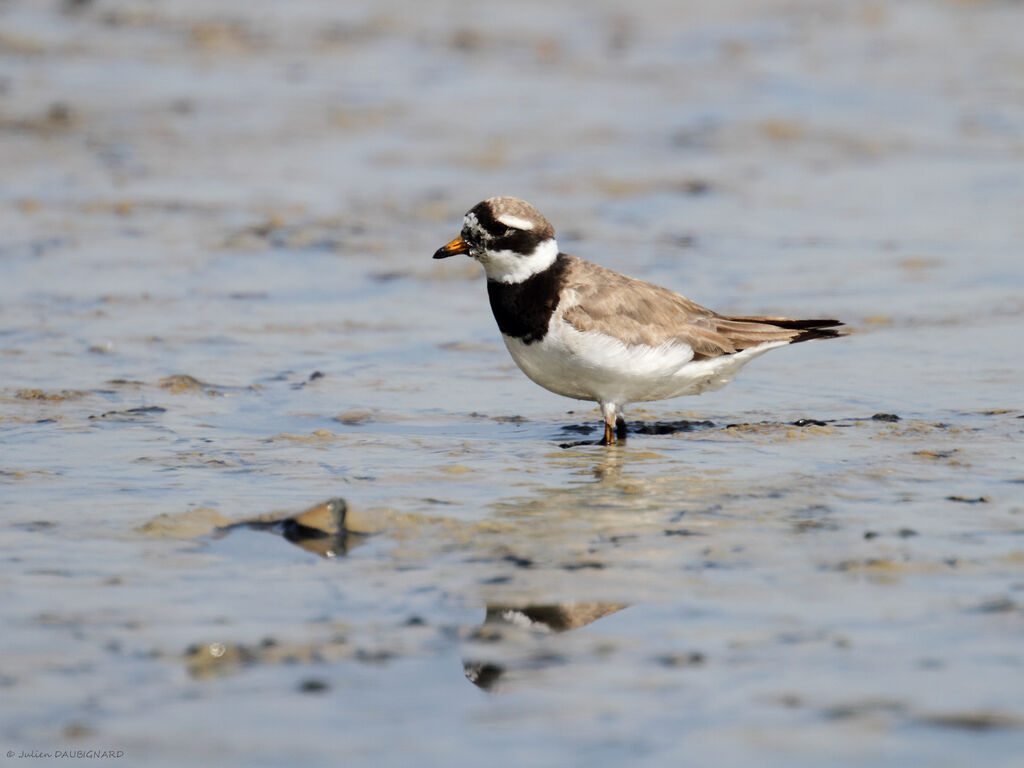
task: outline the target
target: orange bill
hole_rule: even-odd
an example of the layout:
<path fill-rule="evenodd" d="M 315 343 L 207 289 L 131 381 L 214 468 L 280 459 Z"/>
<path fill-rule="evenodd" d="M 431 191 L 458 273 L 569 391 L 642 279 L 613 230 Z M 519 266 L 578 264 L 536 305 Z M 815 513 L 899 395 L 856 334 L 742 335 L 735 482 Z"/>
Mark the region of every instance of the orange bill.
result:
<path fill-rule="evenodd" d="M 468 253 L 468 246 L 460 235 L 436 251 L 432 258 L 439 259 L 450 257 L 455 255 Z"/>

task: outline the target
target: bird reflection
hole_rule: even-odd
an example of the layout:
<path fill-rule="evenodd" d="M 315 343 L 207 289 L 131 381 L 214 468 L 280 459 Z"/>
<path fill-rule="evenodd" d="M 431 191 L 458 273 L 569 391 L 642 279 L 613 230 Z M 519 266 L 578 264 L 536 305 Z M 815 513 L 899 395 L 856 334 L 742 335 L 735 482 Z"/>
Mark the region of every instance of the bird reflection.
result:
<path fill-rule="evenodd" d="M 581 627 L 626 608 L 629 604 L 606 602 L 585 602 L 579 603 L 511 605 L 488 604 L 484 621 L 472 638 L 490 643 L 513 639 L 517 632 L 524 632 L 535 639 L 540 636 L 567 631 Z M 493 692 L 510 668 L 508 664 L 495 661 L 464 660 L 463 669 L 468 680 L 484 690 Z M 542 668 L 559 663 L 559 657 L 548 654 L 534 655 L 527 661 L 515 665 L 521 668 Z"/>
<path fill-rule="evenodd" d="M 557 603 L 487 603 L 484 620 L 469 636 L 478 648 L 488 647 L 494 651 L 490 659 L 463 659 L 463 670 L 467 679 L 483 690 L 494 691 L 510 672 L 543 669 L 561 663 L 562 657 L 543 644 L 543 638 L 579 628 L 628 607 L 626 603 L 593 601 Z M 373 525 L 356 514 L 353 519 L 345 499 L 331 498 L 300 513 L 290 515 L 270 514 L 220 525 L 211 532 L 217 539 L 240 529 L 271 532 L 319 557 L 334 558 L 344 556 L 353 548 L 369 540 L 375 531 Z M 196 646 L 200 650 L 188 656 L 193 666 L 211 655 L 218 670 L 234 667 L 222 660 L 247 662 L 268 657 L 267 652 L 243 648 L 243 655 L 224 652 L 216 655 L 205 646 Z M 621 461 L 619 446 L 602 453 L 601 461 L 593 471 L 599 481 L 615 476 Z"/>

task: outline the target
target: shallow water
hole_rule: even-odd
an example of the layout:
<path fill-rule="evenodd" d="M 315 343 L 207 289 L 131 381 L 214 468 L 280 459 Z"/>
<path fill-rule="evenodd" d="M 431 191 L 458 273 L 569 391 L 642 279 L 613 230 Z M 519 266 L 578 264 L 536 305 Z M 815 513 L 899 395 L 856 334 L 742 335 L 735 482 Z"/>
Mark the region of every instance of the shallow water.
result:
<path fill-rule="evenodd" d="M 123 750 L 112 764 L 423 763 L 817 765 L 1016 764 L 1024 750 L 1024 499 L 1021 325 L 1024 314 L 1024 62 L 1018 40 L 1024 7 L 1010 2 L 772 3 L 513 4 L 289 3 L 51 3 L 0 4 L 0 526 L 0 733 L 8 751 Z M 429 259 L 477 200 L 512 193 L 533 201 L 555 224 L 564 250 L 673 288 L 722 311 L 841 317 L 855 331 L 849 338 L 771 352 L 720 392 L 628 409 L 635 430 L 623 446 L 565 445 L 597 437 L 597 409 L 537 389 L 512 364 L 492 324 L 480 273 L 471 263 Z M 230 523 L 287 518 L 335 496 L 349 502 L 348 533 L 304 549 L 269 530 Z"/>

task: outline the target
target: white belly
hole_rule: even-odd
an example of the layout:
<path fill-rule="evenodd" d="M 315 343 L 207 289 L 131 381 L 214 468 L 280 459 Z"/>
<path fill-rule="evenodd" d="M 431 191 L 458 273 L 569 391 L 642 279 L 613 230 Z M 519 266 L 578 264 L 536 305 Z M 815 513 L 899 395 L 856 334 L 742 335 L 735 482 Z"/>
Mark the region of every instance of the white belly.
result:
<path fill-rule="evenodd" d="M 735 353 L 707 360 L 694 361 L 692 347 L 682 343 L 667 343 L 657 347 L 642 345 L 627 345 L 612 336 L 594 332 L 580 332 L 556 315 L 552 319 L 547 336 L 531 344 L 503 335 L 506 346 L 516 363 L 530 379 L 548 390 L 567 397 L 619 405 L 691 395 L 719 388 L 730 382 L 740 368 L 756 356 L 787 343 L 783 341 L 770 342 Z"/>

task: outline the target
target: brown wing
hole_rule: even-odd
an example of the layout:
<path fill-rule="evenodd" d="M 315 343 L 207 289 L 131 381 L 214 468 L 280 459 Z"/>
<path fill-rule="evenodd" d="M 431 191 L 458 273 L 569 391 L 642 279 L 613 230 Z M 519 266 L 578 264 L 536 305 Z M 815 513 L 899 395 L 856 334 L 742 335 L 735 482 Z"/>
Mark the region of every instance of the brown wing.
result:
<path fill-rule="evenodd" d="M 723 316 L 667 289 L 628 277 L 594 264 L 571 257 L 564 287 L 576 292 L 579 304 L 565 311 L 563 318 L 580 331 L 595 331 L 618 337 L 626 344 L 658 346 L 666 342 L 674 341 L 687 344 L 693 349 L 695 359 L 705 359 L 733 353 L 765 342 L 778 341 L 794 342 L 841 335 L 830 327 L 842 324 L 834 320 L 794 320 L 770 317 L 731 317 Z"/>

